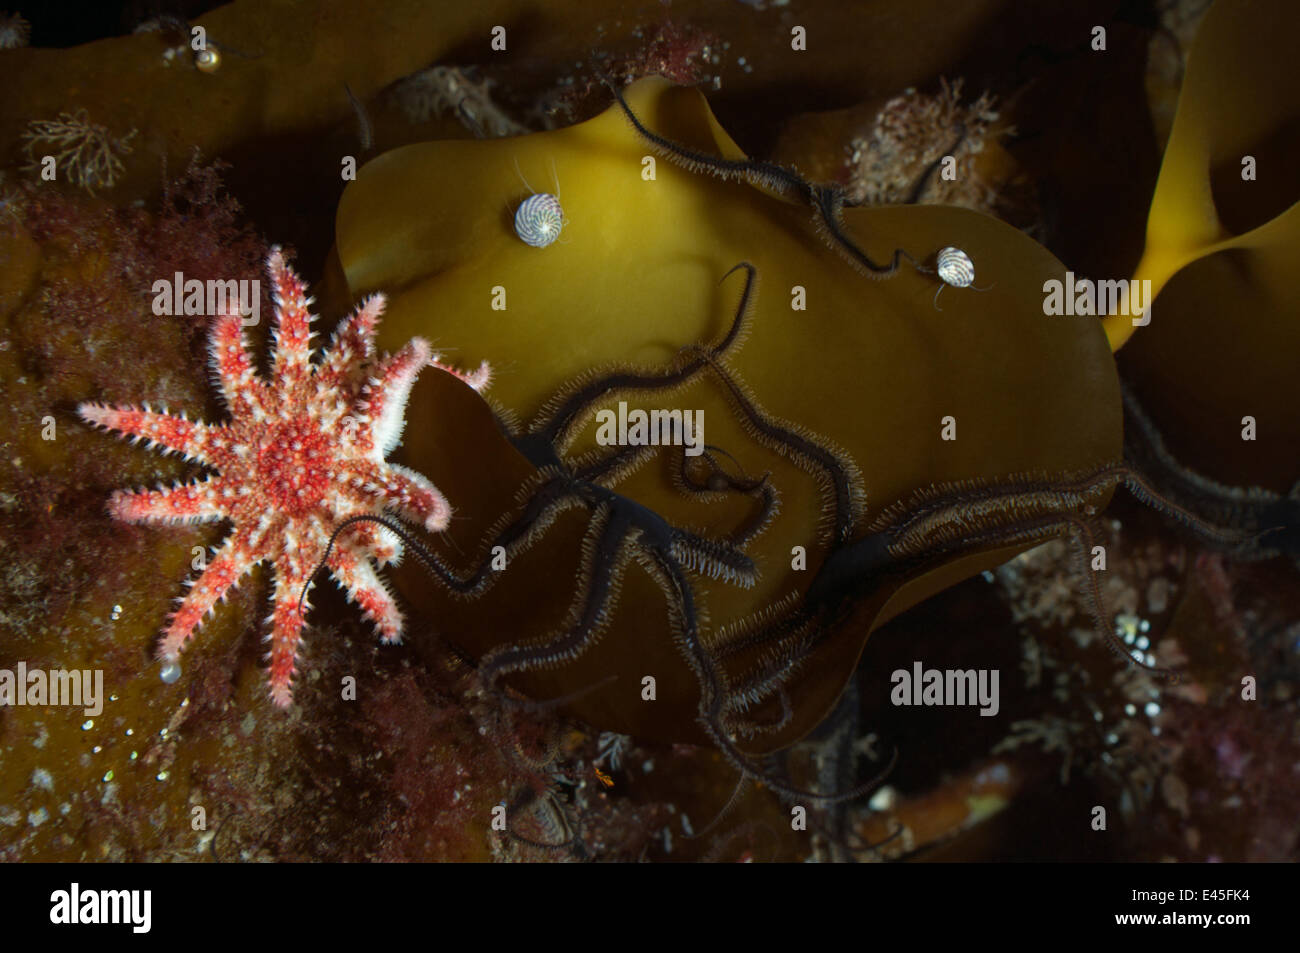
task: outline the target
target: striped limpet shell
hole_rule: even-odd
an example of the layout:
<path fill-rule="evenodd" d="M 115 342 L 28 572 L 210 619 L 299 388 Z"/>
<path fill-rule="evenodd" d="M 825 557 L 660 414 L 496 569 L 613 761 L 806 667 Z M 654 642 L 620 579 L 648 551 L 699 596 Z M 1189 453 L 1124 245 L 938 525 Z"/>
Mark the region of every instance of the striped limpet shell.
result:
<path fill-rule="evenodd" d="M 938 252 L 937 261 L 937 272 L 940 279 L 948 285 L 955 287 L 969 287 L 974 281 L 974 266 L 969 256 L 962 250 L 953 246 L 947 246 Z"/>

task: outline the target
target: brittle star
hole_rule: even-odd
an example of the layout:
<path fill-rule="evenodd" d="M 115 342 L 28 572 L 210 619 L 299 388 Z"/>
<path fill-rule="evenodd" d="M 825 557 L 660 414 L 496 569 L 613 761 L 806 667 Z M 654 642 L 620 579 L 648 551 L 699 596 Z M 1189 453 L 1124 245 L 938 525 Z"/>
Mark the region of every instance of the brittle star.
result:
<path fill-rule="evenodd" d="M 521 492 L 519 511 L 507 514 L 490 533 L 485 553 L 499 546 L 509 559 L 538 543 L 562 509 L 581 505 L 592 513 L 583 545 L 578 584 L 563 632 L 542 644 L 497 647 L 478 660 L 479 673 L 489 690 L 510 674 L 533 671 L 575 659 L 593 645 L 608 624 L 611 597 L 632 556 L 667 596 L 673 641 L 699 684 L 699 725 L 743 776 L 757 777 L 794 797 L 829 798 L 783 785 L 736 747 L 735 738 L 718 723 L 718 714 L 728 707 L 726 680 L 700 638 L 696 596 L 685 572 L 702 573 L 744 586 L 754 583 L 756 566 L 740 549 L 771 523 L 779 498 L 767 480 L 731 476 L 711 453 L 701 458 L 711 471 L 703 481 L 681 464 L 682 488 L 694 493 L 727 490 L 751 495 L 757 502 L 756 514 L 727 536 L 709 539 L 672 525 L 654 511 L 598 482 L 614 483 L 640 462 L 649 448 L 629 446 L 603 457 L 592 453 L 573 466 L 561 456 L 579 423 L 588 420 L 594 404 L 618 390 L 657 391 L 683 386 L 742 340 L 755 285 L 756 268 L 744 261 L 726 274 L 744 270 L 745 284 L 729 330 L 715 346 L 684 351 L 673 370 L 655 373 L 625 369 L 575 383 L 548 401 L 532 428 L 510 436 L 515 446 L 538 470 Z M 399 524 L 380 516 L 364 515 L 341 522 L 334 530 L 333 539 L 355 522 L 377 522 L 402 537 L 426 569 L 451 592 L 464 596 L 480 596 L 498 576 L 486 557 L 467 575 L 457 575 Z M 843 533 L 852 516 L 840 506 L 835 515 L 836 534 Z M 875 781 L 843 796 L 856 796 L 879 782 Z"/>

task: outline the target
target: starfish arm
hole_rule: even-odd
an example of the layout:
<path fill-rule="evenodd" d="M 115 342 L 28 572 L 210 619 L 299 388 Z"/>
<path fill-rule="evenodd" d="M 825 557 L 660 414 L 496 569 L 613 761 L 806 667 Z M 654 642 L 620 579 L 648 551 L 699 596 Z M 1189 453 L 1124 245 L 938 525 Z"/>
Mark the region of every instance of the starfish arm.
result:
<path fill-rule="evenodd" d="M 110 515 L 119 520 L 132 523 L 181 524 L 209 522 L 230 516 L 226 496 L 228 485 L 221 477 L 212 477 L 195 483 L 174 485 L 170 488 L 160 487 L 154 490 L 116 491 L 110 495 L 107 508 Z"/>
<path fill-rule="evenodd" d="M 256 373 L 243 336 L 242 321 L 238 314 L 226 314 L 216 317 L 210 334 L 209 351 L 212 370 L 227 407 L 234 418 L 253 417 L 259 420 L 266 408 L 266 386 Z"/>
<path fill-rule="evenodd" d="M 332 575 L 347 594 L 349 601 L 357 604 L 368 618 L 372 620 L 383 643 L 392 644 L 400 642 L 404 623 L 403 617 L 392 596 L 367 559 L 347 545 L 336 546 L 327 563 Z"/>
<path fill-rule="evenodd" d="M 214 554 L 201 574 L 189 582 L 190 588 L 171 617 L 157 651 L 158 658 L 165 662 L 175 662 L 187 641 L 201 625 L 206 617 L 238 581 L 240 577 L 259 561 L 259 556 L 251 549 L 248 532 L 236 532 L 228 536 Z"/>
<path fill-rule="evenodd" d="M 375 497 L 384 507 L 394 510 L 407 519 L 420 525 L 430 532 L 439 532 L 447 528 L 451 515 L 451 508 L 446 498 L 427 478 L 415 471 L 397 464 L 385 464 L 377 475 L 378 479 L 366 483 L 364 489 Z"/>
<path fill-rule="evenodd" d="M 194 462 L 210 463 L 204 452 L 209 449 L 211 429 L 202 422 L 188 420 L 183 412 L 179 417 L 163 411 L 154 411 L 149 407 L 117 407 L 91 402 L 78 405 L 78 414 L 88 423 L 145 441 L 149 447 L 159 449 L 164 453 L 175 452 Z"/>
<path fill-rule="evenodd" d="M 483 361 L 475 371 L 466 372 L 443 362 L 440 355 L 434 354 L 430 361 L 433 366 L 461 380 L 475 390 L 481 393 L 489 386 L 492 379 L 492 370 L 489 362 Z"/>
<path fill-rule="evenodd" d="M 271 643 L 269 675 L 270 694 L 273 701 L 279 707 L 288 707 L 292 700 L 293 682 L 305 621 L 306 601 L 300 610 L 299 600 L 314 568 L 318 561 L 319 550 L 311 560 L 304 558 L 312 554 L 299 551 L 294 553 L 283 552 L 275 561 L 276 581 L 271 619 L 272 629 L 268 638 Z"/>
<path fill-rule="evenodd" d="M 376 328 L 385 306 L 384 295 L 377 294 L 370 297 L 340 325 L 333 337 L 316 375 L 319 390 L 346 390 L 349 385 L 349 378 L 357 369 L 372 358 L 374 351 L 373 341 Z"/>
<path fill-rule="evenodd" d="M 367 422 L 370 435 L 381 456 L 385 456 L 398 444 L 403 424 L 404 412 L 410 390 L 418 374 L 429 362 L 431 355 L 430 347 L 423 338 L 410 339 L 397 354 L 386 357 L 379 365 L 376 377 L 367 383 L 362 392 L 361 408 Z"/>
<path fill-rule="evenodd" d="M 274 332 L 273 378 L 277 381 L 282 381 L 292 390 L 308 377 L 310 363 L 310 323 L 313 317 L 308 310 L 312 300 L 305 295 L 305 286 L 300 277 L 288 266 L 280 249 L 275 246 L 268 257 L 267 265 L 272 284 L 272 296 L 279 324 Z"/>

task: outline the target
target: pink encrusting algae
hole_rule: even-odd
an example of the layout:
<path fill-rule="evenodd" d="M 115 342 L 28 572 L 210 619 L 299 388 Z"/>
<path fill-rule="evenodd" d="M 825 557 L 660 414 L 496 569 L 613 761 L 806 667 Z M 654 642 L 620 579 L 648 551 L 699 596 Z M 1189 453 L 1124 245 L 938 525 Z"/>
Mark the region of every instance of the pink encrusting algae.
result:
<path fill-rule="evenodd" d="M 185 643 L 246 572 L 262 561 L 271 564 L 275 577 L 271 622 L 270 693 L 276 705 L 288 706 L 304 624 L 304 588 L 321 561 L 334 528 L 348 517 L 394 513 L 435 533 L 447 527 L 451 510 L 446 498 L 422 475 L 384 459 L 399 441 L 409 391 L 426 365 L 451 373 L 479 391 L 488 385 L 491 370 L 485 362 L 476 372 L 463 373 L 441 363 L 426 341 L 414 337 L 396 354 L 375 361 L 373 341 L 385 300 L 373 295 L 343 321 L 320 361 L 313 363 L 310 304 L 302 281 L 274 247 L 267 259 L 276 316 L 270 382 L 258 375 L 244 340 L 241 315 L 233 305 L 216 317 L 208 340 L 213 371 L 232 419 L 225 424 L 208 424 L 162 410 L 83 403 L 78 407 L 82 419 L 217 470 L 216 475 L 184 485 L 113 493 L 107 506 L 111 515 L 126 522 L 175 524 L 230 520 L 235 527 L 209 559 L 170 618 L 157 651 L 168 681 L 179 675 L 178 658 Z M 357 523 L 339 535 L 326 563 L 331 575 L 374 624 L 384 643 L 400 642 L 403 616 L 375 569 L 400 558 L 402 545 L 393 533 L 373 523 Z"/>

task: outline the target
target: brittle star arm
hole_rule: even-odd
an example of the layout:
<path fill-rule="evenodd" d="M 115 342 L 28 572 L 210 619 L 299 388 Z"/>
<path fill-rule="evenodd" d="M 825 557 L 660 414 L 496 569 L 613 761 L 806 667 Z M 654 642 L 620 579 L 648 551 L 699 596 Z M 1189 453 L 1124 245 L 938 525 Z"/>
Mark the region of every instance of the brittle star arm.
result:
<path fill-rule="evenodd" d="M 1211 538 L 1210 542 L 1236 559 L 1247 561 L 1264 560 L 1283 554 L 1300 557 L 1300 481 L 1287 497 L 1258 487 L 1243 488 L 1219 483 L 1186 467 L 1170 452 L 1157 428 L 1129 387 L 1122 389 L 1125 418 L 1125 459 L 1159 480 L 1162 491 L 1167 498 L 1178 501 L 1205 521 L 1225 533 L 1237 532 L 1257 535 L 1224 541 Z"/>
<path fill-rule="evenodd" d="M 611 83 L 610 89 L 635 132 L 673 162 L 694 173 L 706 172 L 724 180 L 742 180 L 784 195 L 794 195 L 812 210 L 817 229 L 830 246 L 866 276 L 876 279 L 887 278 L 896 273 L 904 258 L 920 271 L 928 271 L 903 249 L 895 248 L 889 264 L 881 264 L 873 260 L 844 230 L 842 211 L 846 204 L 844 189 L 838 185 L 813 185 L 793 170 L 769 162 L 746 159 L 730 159 L 706 153 L 675 142 L 651 130 L 636 116 L 619 88 Z"/>
<path fill-rule="evenodd" d="M 602 376 L 590 375 L 570 386 L 548 400 L 529 432 L 515 440 L 517 448 L 536 463 L 543 462 L 534 456 L 550 454 L 546 462 L 554 462 L 568 436 L 593 405 L 617 390 L 655 391 L 669 389 L 685 384 L 705 366 L 704 359 L 687 359 L 668 372 L 615 371 Z M 741 295 L 728 330 L 719 342 L 706 349 L 697 347 L 686 349 L 686 354 L 697 348 L 716 357 L 726 354 L 743 340 L 757 279 L 757 270 L 750 262 L 742 261 L 729 270 L 720 281 L 739 270 L 747 273 Z"/>
<path fill-rule="evenodd" d="M 701 687 L 699 724 L 729 763 L 745 778 L 754 778 L 787 797 L 802 798 L 821 803 L 834 803 L 858 798 L 877 787 L 893 767 L 893 760 L 879 775 L 850 790 L 826 794 L 798 789 L 778 778 L 736 746 L 736 734 L 725 726 L 724 718 L 729 706 L 730 691 L 724 674 L 700 638 L 693 590 L 678 564 L 661 549 L 651 548 L 641 564 L 660 580 L 660 585 L 669 598 L 670 619 L 682 657 L 693 671 Z"/>
<path fill-rule="evenodd" d="M 372 524 L 383 526 L 403 541 L 427 570 L 453 593 L 464 596 L 474 596 L 486 589 L 495 578 L 496 571 L 492 569 L 493 549 L 503 547 L 508 556 L 527 548 L 549 524 L 565 499 L 568 479 L 551 472 L 541 471 L 533 483 L 526 485 L 520 495 L 524 499 L 518 516 L 507 515 L 489 535 L 491 541 L 485 548 L 485 554 L 478 564 L 466 574 L 460 575 L 450 568 L 404 525 L 394 518 L 385 515 L 361 514 L 344 519 L 335 527 L 326 546 L 324 554 L 312 576 L 326 565 L 341 534 L 358 524 Z"/>
<path fill-rule="evenodd" d="M 818 442 L 814 436 L 799 428 L 778 421 L 765 413 L 746 389 L 712 354 L 702 352 L 699 358 L 708 365 L 724 386 L 730 401 L 741 416 L 744 427 L 754 438 L 816 474 L 825 495 L 829 496 L 833 511 L 830 529 L 831 540 L 837 542 L 847 539 L 862 507 L 865 495 L 861 487 L 861 479 L 856 467 L 846 455 Z"/>

